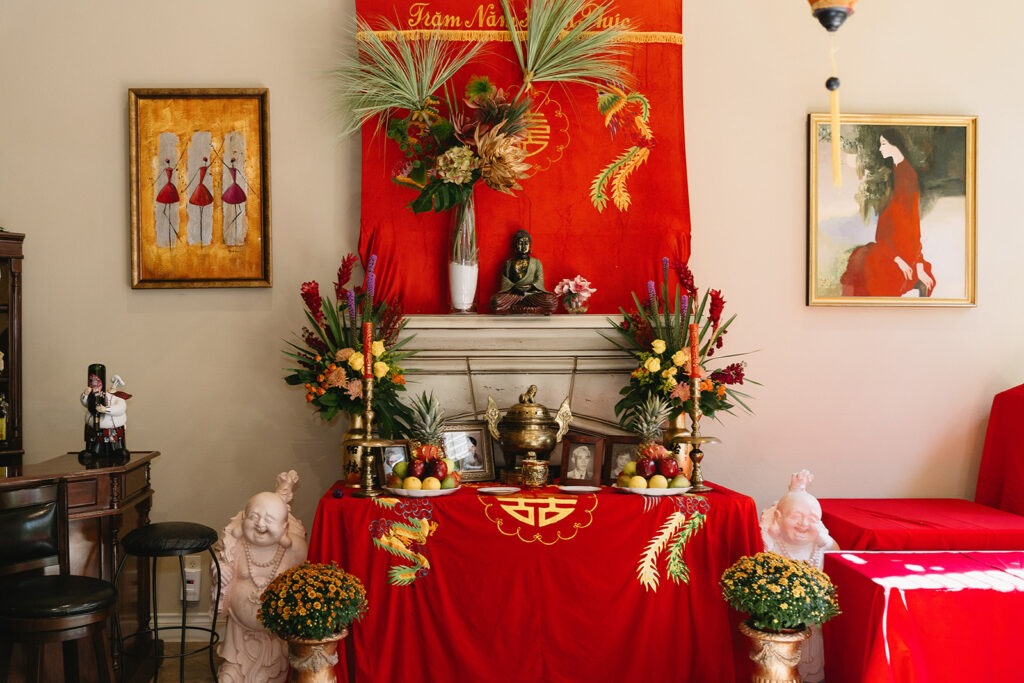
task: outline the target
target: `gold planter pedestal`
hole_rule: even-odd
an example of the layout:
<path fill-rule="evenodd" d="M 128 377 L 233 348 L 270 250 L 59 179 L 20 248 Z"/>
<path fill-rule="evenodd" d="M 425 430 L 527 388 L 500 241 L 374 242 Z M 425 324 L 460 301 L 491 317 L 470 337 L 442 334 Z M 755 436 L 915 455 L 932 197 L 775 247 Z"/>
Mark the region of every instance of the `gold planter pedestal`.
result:
<path fill-rule="evenodd" d="M 341 632 L 323 640 L 288 639 L 288 654 L 291 670 L 290 683 L 336 683 L 337 680 L 334 669 L 339 660 L 337 653 L 339 641 L 348 635 L 348 630 L 344 628 Z"/>
<path fill-rule="evenodd" d="M 806 628 L 801 631 L 785 632 L 770 632 L 752 628 L 745 623 L 740 623 L 739 630 L 751 640 L 752 648 L 749 656 L 754 664 L 752 683 L 802 683 L 798 671 L 802 645 L 811 635 L 810 629 Z"/>

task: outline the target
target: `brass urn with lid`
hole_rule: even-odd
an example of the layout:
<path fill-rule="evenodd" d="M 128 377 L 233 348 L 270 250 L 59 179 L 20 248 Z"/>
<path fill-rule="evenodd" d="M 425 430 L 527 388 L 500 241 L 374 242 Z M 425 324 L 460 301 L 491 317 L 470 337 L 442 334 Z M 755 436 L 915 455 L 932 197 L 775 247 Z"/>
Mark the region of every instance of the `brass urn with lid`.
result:
<path fill-rule="evenodd" d="M 491 435 L 498 441 L 506 458 L 507 470 L 514 469 L 516 457 L 532 460 L 546 460 L 555 446 L 567 432 L 572 416 L 567 397 L 562 403 L 556 414 L 552 416 L 550 410 L 541 404 L 535 402 L 537 386 L 532 384 L 525 393 L 520 395 L 519 403 L 509 408 L 503 417 L 492 397 L 488 397 L 488 405 L 485 415 Z"/>

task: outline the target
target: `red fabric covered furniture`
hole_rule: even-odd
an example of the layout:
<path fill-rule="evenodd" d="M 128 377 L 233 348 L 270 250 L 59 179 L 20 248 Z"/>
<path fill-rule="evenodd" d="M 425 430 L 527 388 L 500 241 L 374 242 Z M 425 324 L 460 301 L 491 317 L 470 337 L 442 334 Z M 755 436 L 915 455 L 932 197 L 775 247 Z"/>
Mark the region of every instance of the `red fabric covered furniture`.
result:
<path fill-rule="evenodd" d="M 1019 660 L 1020 630 L 1016 625 L 1024 608 L 1024 551 L 1005 552 L 865 553 L 828 553 L 824 568 L 836 585 L 843 614 L 823 626 L 827 683 L 949 683 L 965 681 L 1021 681 Z"/>
<path fill-rule="evenodd" d="M 993 401 L 974 502 L 958 499 L 821 499 L 823 522 L 842 550 L 1003 550 L 1024 549 L 1024 384 L 996 395 Z"/>
<path fill-rule="evenodd" d="M 453 494 L 435 498 L 354 498 L 349 488 L 340 499 L 331 490 L 321 499 L 310 537 L 309 560 L 337 563 L 365 582 L 370 612 L 352 627 L 340 650 L 339 680 L 354 683 L 365 681 L 509 683 L 611 681 L 734 683 L 750 679 L 747 643 L 737 630 L 740 614 L 726 604 L 717 583 L 722 572 L 738 558 L 763 549 L 753 499 L 718 486 L 708 495 L 649 498 L 602 488 L 601 493 L 573 496 L 552 487 L 506 495 L 480 495 L 476 485 L 465 485 Z M 672 548 L 683 533 L 687 582 L 672 580 L 668 563 Z M 644 568 L 659 575 L 655 586 L 640 579 Z"/>

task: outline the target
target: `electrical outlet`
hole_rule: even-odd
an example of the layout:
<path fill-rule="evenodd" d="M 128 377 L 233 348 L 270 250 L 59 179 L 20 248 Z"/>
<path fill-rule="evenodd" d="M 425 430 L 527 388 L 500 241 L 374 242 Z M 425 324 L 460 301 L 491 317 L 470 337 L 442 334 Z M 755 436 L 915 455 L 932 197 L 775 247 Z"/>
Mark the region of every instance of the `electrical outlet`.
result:
<path fill-rule="evenodd" d="M 202 556 L 197 554 L 184 557 L 184 566 L 186 570 L 191 570 L 200 571 L 202 567 Z"/>

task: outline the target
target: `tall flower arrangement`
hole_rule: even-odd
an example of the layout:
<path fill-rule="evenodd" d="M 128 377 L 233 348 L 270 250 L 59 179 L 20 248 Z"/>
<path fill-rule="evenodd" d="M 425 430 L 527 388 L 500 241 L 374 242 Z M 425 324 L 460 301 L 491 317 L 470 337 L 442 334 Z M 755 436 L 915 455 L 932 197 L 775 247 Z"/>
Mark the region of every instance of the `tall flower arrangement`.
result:
<path fill-rule="evenodd" d="M 302 328 L 301 343 L 289 342 L 284 354 L 298 364 L 284 380 L 291 385 L 303 385 L 306 390 L 305 399 L 326 422 L 342 411 L 353 415 L 364 411 L 362 376 L 364 354 L 371 353 L 374 378 L 373 407 L 376 422 L 382 435 L 388 438 L 401 431 L 401 425 L 409 420 L 408 408 L 399 401 L 399 393 L 405 391 L 406 378 L 402 363 L 416 352 L 402 349 L 412 337 L 398 338 L 406 323 L 400 305 L 394 301 L 383 301 L 376 298 L 376 256 L 370 256 L 363 286 L 349 285 L 357 256 L 349 254 L 342 259 L 334 286 L 334 298 L 321 295 L 317 281 L 303 282 L 300 292 L 305 305 L 308 325 Z M 370 349 L 363 348 L 362 322 L 373 322 L 374 337 Z"/>
<path fill-rule="evenodd" d="M 702 414 L 713 417 L 719 410 L 729 412 L 737 403 L 750 412 L 743 399 L 750 396 L 736 388 L 747 381 L 757 384 L 745 376 L 746 362 L 731 362 L 709 370 L 708 366 L 731 356 L 715 356 L 723 346 L 725 335 L 736 316 L 723 320 L 725 300 L 719 290 L 707 289 L 699 299 L 692 273 L 686 265 L 663 257 L 660 295 L 654 281 L 649 281 L 646 298 L 642 301 L 633 293 L 635 308 L 631 313 L 621 308 L 622 320 L 607 319 L 617 333 L 613 336 L 601 335 L 637 360 L 637 366 L 631 373 L 629 383 L 619 392 L 623 397 L 614 407 L 621 424 L 651 396 L 659 396 L 671 404 L 671 418 L 691 409 L 693 401 L 689 381 L 694 374 L 701 379 L 699 404 Z M 667 285 L 670 269 L 674 270 L 680 282 L 670 303 Z"/>

